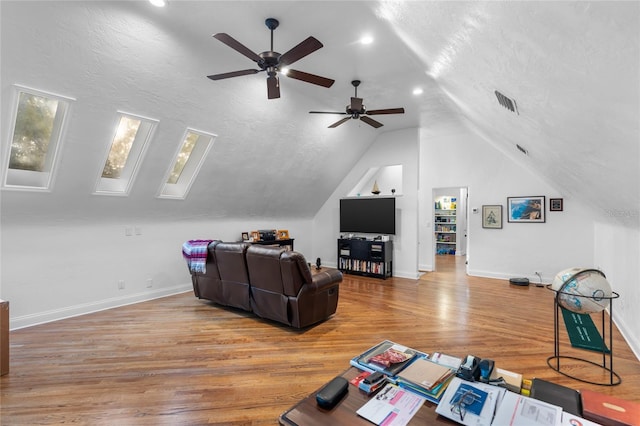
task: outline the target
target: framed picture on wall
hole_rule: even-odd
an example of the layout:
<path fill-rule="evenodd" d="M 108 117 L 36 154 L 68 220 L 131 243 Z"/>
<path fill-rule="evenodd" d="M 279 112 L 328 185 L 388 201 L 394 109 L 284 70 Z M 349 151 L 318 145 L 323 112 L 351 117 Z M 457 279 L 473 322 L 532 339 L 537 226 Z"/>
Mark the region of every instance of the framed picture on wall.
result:
<path fill-rule="evenodd" d="M 561 198 L 550 198 L 550 206 L 549 210 L 552 211 L 563 211 L 563 199 Z"/>
<path fill-rule="evenodd" d="M 525 197 L 507 197 L 507 204 L 508 222 L 517 223 L 545 223 L 545 196 L 527 196 Z"/>
<path fill-rule="evenodd" d="M 502 205 L 482 205 L 482 227 L 489 229 L 502 229 Z"/>
<path fill-rule="evenodd" d="M 248 241 L 249 239 L 249 233 L 247 232 L 242 232 L 242 241 Z"/>

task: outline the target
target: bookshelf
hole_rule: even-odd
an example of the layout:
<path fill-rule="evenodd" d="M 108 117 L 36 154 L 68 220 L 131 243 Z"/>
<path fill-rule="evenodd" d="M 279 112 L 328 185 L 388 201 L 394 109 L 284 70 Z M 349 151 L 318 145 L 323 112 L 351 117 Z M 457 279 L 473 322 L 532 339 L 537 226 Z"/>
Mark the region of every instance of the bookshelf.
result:
<path fill-rule="evenodd" d="M 434 223 L 435 229 L 436 253 L 439 254 L 456 254 L 457 238 L 456 208 L 452 209 L 435 209 L 435 219 Z"/>
<path fill-rule="evenodd" d="M 357 239 L 338 239 L 338 269 L 345 273 L 375 277 L 385 279 L 392 276 L 392 241 L 385 241 Z"/>

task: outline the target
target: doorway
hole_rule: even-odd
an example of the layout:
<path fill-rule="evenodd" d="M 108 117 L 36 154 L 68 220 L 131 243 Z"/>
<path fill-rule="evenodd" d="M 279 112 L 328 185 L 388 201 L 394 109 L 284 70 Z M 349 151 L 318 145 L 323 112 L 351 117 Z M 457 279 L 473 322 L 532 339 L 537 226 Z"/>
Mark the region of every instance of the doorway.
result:
<path fill-rule="evenodd" d="M 438 264 L 441 263 L 441 267 L 445 267 L 453 262 L 456 263 L 465 262 L 465 271 L 468 264 L 468 234 L 467 230 L 468 218 L 468 187 L 448 187 L 446 188 L 434 188 L 432 192 L 433 207 L 430 209 L 433 223 L 432 242 L 433 268 L 439 271 Z M 455 255 L 455 259 L 450 258 Z"/>

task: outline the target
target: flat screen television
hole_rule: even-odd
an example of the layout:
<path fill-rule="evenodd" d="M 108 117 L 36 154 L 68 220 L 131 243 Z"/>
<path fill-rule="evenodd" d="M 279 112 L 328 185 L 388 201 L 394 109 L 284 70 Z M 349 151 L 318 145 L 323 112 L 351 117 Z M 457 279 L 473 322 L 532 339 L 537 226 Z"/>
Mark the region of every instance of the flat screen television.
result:
<path fill-rule="evenodd" d="M 374 197 L 370 198 L 352 198 L 340 199 L 340 232 L 382 234 L 395 235 L 396 214 L 395 209 L 395 198 L 381 198 Z"/>

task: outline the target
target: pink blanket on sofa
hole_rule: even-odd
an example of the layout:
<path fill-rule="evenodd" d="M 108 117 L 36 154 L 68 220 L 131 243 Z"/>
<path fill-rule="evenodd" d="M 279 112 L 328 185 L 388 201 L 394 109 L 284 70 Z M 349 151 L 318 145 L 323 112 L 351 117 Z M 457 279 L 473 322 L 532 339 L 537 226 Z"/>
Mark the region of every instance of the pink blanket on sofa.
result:
<path fill-rule="evenodd" d="M 208 251 L 208 245 L 214 240 L 189 240 L 183 244 L 182 249 L 183 257 L 184 257 L 191 272 L 206 273 L 206 263 Z"/>

